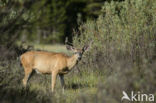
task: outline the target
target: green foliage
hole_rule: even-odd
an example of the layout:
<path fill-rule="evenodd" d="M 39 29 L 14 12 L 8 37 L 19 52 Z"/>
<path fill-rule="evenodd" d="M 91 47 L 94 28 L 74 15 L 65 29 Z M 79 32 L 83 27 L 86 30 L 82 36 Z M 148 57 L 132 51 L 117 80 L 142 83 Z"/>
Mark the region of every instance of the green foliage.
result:
<path fill-rule="evenodd" d="M 17 40 L 18 37 L 19 39 L 20 34 L 24 27 L 26 27 L 30 22 L 30 15 L 29 10 L 32 4 L 32 2 L 28 0 L 29 1 L 10 0 L 2 0 L 0 3 L 0 32 L 1 34 L 0 43 L 4 45 L 9 45 L 14 44 L 15 40 Z"/>
<path fill-rule="evenodd" d="M 80 23 L 88 18 L 92 17 L 93 18 L 97 18 L 100 13 L 101 12 L 99 12 L 103 3 L 103 0 L 97 0 L 99 1 L 93 0 L 67 0 L 63 1 L 49 0 L 40 1 L 34 0 L 33 2 L 30 0 L 29 1 L 25 0 L 3 0 L 1 1 L 0 2 L 0 7 L 3 7 L 0 11 L 1 21 L 0 25 L 1 31 L 0 29 L 1 34 L 5 34 L 1 37 L 1 43 L 7 43 L 4 41 L 8 41 L 9 37 L 14 39 L 12 41 L 18 40 L 31 42 L 44 43 L 50 43 L 54 42 L 55 43 L 59 43 L 64 42 L 64 39 L 67 35 L 71 41 L 72 36 L 73 28 L 77 28 Z M 9 43 L 9 44 L 13 44 L 13 42 Z"/>
<path fill-rule="evenodd" d="M 84 58 L 80 64 L 79 63 L 79 68 L 86 68 L 82 70 L 90 72 L 95 71 L 100 71 L 102 75 L 106 75 L 106 79 L 104 83 L 100 83 L 99 91 L 97 95 L 99 102 L 114 103 L 121 103 L 122 90 L 129 91 L 140 91 L 155 94 L 156 86 L 156 81 L 154 80 L 155 76 L 155 71 L 154 67 L 155 63 L 156 37 L 155 33 L 156 23 L 156 10 L 155 12 L 156 4 L 155 0 L 126 0 L 122 2 L 115 2 L 113 1 L 109 3 L 105 3 L 102 9 L 102 13 L 97 20 L 94 21 L 90 20 L 79 27 L 79 32 L 75 34 L 74 41 L 75 46 L 81 47 L 86 44 L 93 40 L 93 42 L 89 52 L 85 54 Z M 103 100 L 102 97 L 106 97 Z M 147 75 L 151 75 L 150 77 Z M 146 81 L 150 80 L 150 82 Z"/>
<path fill-rule="evenodd" d="M 56 1 L 54 0 L 50 1 L 46 0 L 46 1 L 43 2 L 43 1 L 36 3 L 35 3 L 33 8 L 32 13 L 35 14 L 36 18 L 37 17 L 39 18 L 34 21 L 34 25 L 32 30 L 34 31 L 34 34 L 38 34 L 34 37 L 40 37 L 37 39 L 41 39 L 39 41 L 46 43 L 54 41 L 52 42 L 58 42 L 62 41 L 63 36 L 65 31 L 64 32 L 65 28 L 65 22 L 66 18 L 67 18 L 65 14 L 66 12 L 66 3 L 65 3 L 61 1 Z"/>
<path fill-rule="evenodd" d="M 156 22 L 155 24 L 156 19 L 155 6 L 155 1 L 133 1 L 125 0 L 127 1 L 121 2 L 117 2 L 105 3 L 105 4 L 102 9 L 103 14 L 99 16 L 98 20 L 94 21 L 89 21 L 81 26 L 79 27 L 80 33 L 79 40 L 77 39 L 79 34 L 74 33 L 76 35 L 74 39 L 75 46 L 76 45 L 84 45 L 85 43 L 89 43 L 90 40 L 94 40 L 94 43 L 93 43 L 91 52 L 94 52 L 94 55 L 99 52 L 105 53 L 101 55 L 105 55 L 110 56 L 113 54 L 118 55 L 119 53 L 127 56 L 133 61 L 137 63 L 139 62 L 143 62 L 142 59 L 143 58 L 148 61 L 151 60 L 154 55 L 155 43 L 155 32 Z"/>

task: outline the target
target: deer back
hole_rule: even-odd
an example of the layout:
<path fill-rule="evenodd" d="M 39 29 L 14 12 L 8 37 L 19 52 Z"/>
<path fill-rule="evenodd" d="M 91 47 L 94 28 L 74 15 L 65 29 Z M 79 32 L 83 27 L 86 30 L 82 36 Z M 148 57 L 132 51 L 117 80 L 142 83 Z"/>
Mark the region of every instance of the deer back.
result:
<path fill-rule="evenodd" d="M 22 55 L 21 56 L 21 62 L 24 67 L 27 68 L 37 69 L 39 72 L 44 73 L 51 73 L 53 71 L 60 71 L 65 68 L 67 67 L 67 58 L 70 58 L 64 54 L 60 53 L 49 52 L 39 51 L 30 51 L 28 52 L 27 52 Z"/>

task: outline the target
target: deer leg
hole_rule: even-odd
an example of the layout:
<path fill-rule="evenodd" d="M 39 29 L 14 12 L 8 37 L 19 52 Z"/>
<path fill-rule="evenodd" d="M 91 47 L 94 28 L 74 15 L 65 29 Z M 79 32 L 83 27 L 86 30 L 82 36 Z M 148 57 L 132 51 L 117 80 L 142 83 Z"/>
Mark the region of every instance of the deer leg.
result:
<path fill-rule="evenodd" d="M 31 73 L 32 73 L 32 69 L 30 68 L 24 68 L 25 74 L 23 81 L 23 84 L 26 88 L 27 82 L 28 80 Z"/>
<path fill-rule="evenodd" d="M 64 93 L 65 84 L 64 79 L 64 75 L 60 74 L 59 75 L 61 84 L 63 92 Z"/>
<path fill-rule="evenodd" d="M 52 72 L 52 92 L 54 91 L 55 83 L 56 85 L 57 73 L 56 72 Z"/>

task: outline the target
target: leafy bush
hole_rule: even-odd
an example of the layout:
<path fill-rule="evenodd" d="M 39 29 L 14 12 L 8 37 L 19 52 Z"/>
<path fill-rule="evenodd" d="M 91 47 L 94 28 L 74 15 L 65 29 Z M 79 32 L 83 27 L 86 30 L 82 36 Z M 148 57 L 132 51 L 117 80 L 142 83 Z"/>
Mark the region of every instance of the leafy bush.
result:
<path fill-rule="evenodd" d="M 117 2 L 105 3 L 105 4 L 102 9 L 102 13 L 96 21 L 89 21 L 86 23 L 80 26 L 79 30 L 81 35 L 79 37 L 79 34 L 75 33 L 74 44 L 79 46 L 83 45 L 91 40 L 95 40 L 90 51 L 90 55 L 92 56 L 93 65 L 100 62 L 93 62 L 101 58 L 105 61 L 112 62 L 120 59 L 121 57 L 126 59 L 127 58 L 132 62 L 136 64 L 150 62 L 153 58 L 155 55 L 155 51 L 156 45 L 155 41 L 156 37 L 156 29 L 155 31 L 156 25 L 156 12 L 155 14 L 156 2 L 153 0 L 150 1 L 146 0 L 128 0 L 121 2 Z M 102 55 L 104 56 L 99 56 Z"/>
<path fill-rule="evenodd" d="M 156 25 L 156 0 L 126 0 L 122 2 L 115 2 L 113 1 L 109 3 L 105 3 L 102 9 L 102 13 L 97 20 L 93 21 L 89 21 L 81 25 L 79 29 L 79 32 L 75 32 L 74 43 L 75 45 L 80 46 L 90 42 L 90 39 L 94 41 L 90 50 L 89 53 L 86 53 L 85 57 L 80 64 L 81 68 L 87 68 L 84 70 L 89 71 L 99 71 L 101 74 L 106 75 L 106 78 L 102 79 L 103 83 L 100 83 L 99 88 L 99 92 L 97 92 L 97 100 L 101 99 L 101 103 L 103 101 L 112 103 L 121 103 L 122 90 L 129 91 L 140 91 L 144 93 L 155 93 L 156 88 L 156 81 L 154 80 L 155 76 L 155 72 L 154 66 L 155 68 L 156 33 L 156 29 L 155 31 Z"/>

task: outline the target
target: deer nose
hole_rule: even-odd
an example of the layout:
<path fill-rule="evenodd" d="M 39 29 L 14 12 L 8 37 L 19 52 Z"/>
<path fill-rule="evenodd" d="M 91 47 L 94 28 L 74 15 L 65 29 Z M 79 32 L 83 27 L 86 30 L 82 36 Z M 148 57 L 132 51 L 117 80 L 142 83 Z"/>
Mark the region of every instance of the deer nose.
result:
<path fill-rule="evenodd" d="M 82 57 L 80 57 L 82 56 L 78 57 L 78 60 L 81 60 Z"/>
<path fill-rule="evenodd" d="M 81 52 L 78 57 L 78 60 L 81 60 L 82 56 Z"/>
<path fill-rule="evenodd" d="M 82 53 L 78 52 L 76 53 L 77 55 L 78 61 L 81 60 L 82 56 Z"/>

